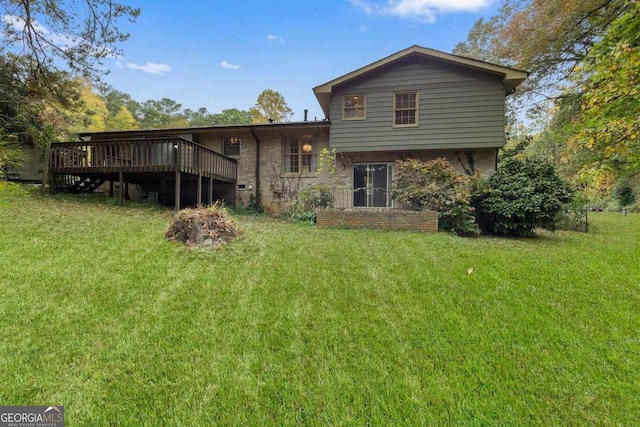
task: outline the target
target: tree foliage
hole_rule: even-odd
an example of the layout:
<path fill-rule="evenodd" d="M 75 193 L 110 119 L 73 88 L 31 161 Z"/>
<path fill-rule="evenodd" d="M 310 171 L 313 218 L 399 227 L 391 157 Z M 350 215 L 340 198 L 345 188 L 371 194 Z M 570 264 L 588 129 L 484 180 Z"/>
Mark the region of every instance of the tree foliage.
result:
<path fill-rule="evenodd" d="M 478 20 L 470 32 L 467 41 L 460 43 L 453 52 L 530 71 L 531 75 L 519 89 L 520 93 L 551 98 L 561 96 L 567 81 L 574 74 L 576 65 L 587 55 L 593 46 L 614 21 L 628 10 L 632 2 L 625 0 L 586 0 L 575 2 L 569 2 L 565 0 L 504 0 L 498 15 L 489 20 Z"/>
<path fill-rule="evenodd" d="M 270 120 L 277 123 L 282 122 L 288 122 L 293 113 L 282 95 L 278 92 L 270 89 L 267 89 L 259 94 L 255 106 L 250 108 L 249 112 L 251 115 L 253 123 L 266 123 Z"/>
<path fill-rule="evenodd" d="M 570 144 L 581 151 L 587 161 L 596 161 L 627 172 L 640 173 L 640 4 L 636 4 L 635 8 L 614 22 L 603 38 L 595 44 L 583 62 L 581 73 L 584 82 L 581 88 L 583 92 L 582 108 L 574 126 L 575 134 L 569 138 Z"/>
<path fill-rule="evenodd" d="M 29 73 L 34 76 L 46 77 L 46 71 L 65 69 L 75 75 L 96 77 L 104 72 L 100 67 L 104 58 L 118 56 L 121 52 L 119 45 L 130 36 L 118 28 L 117 23 L 123 19 L 133 22 L 139 15 L 140 9 L 110 0 L 0 0 L 0 13 L 3 19 L 2 23 L 4 36 L 0 40 L 0 52 L 11 52 L 30 59 Z"/>
<path fill-rule="evenodd" d="M 4 142 L 0 149 L 0 157 L 7 158 L 6 154 L 11 152 L 10 146 L 21 145 L 33 146 L 55 140 L 65 133 L 69 124 L 69 112 L 76 108 L 80 90 L 77 80 L 78 76 L 98 78 L 104 71 L 100 67 L 104 58 L 117 56 L 119 52 L 118 44 L 129 37 L 115 25 L 122 19 L 135 20 L 140 10 L 109 0 L 0 0 L 0 125 L 0 141 Z"/>
<path fill-rule="evenodd" d="M 503 160 L 500 164 L 497 171 L 488 179 L 486 188 L 475 192 L 472 201 L 476 209 L 476 217 L 481 228 L 485 232 L 498 235 L 520 237 L 534 237 L 534 228 L 539 227 L 553 230 L 559 220 L 563 205 L 571 200 L 572 195 L 568 186 L 557 174 L 553 166 L 539 159 L 527 158 L 521 160 L 512 156 Z"/>
<path fill-rule="evenodd" d="M 57 88 L 57 92 L 41 93 L 36 80 L 29 72 L 29 59 L 10 54 L 5 57 L 0 55 L 0 142 L 0 159 L 0 168 L 9 165 L 16 166 L 25 159 L 22 148 L 43 145 L 62 136 L 60 130 L 65 128 L 68 123 L 66 119 L 65 111 L 74 106 L 79 94 L 79 86 L 64 72 L 47 70 L 47 78 L 51 85 Z M 65 97 L 56 94 L 65 92 Z"/>
<path fill-rule="evenodd" d="M 245 110 L 241 110 L 234 108 L 224 110 L 220 113 L 209 113 L 206 108 L 202 107 L 195 111 L 187 109 L 184 110 L 184 114 L 189 123 L 190 126 L 226 126 L 251 124 L 252 120 L 250 113 Z"/>

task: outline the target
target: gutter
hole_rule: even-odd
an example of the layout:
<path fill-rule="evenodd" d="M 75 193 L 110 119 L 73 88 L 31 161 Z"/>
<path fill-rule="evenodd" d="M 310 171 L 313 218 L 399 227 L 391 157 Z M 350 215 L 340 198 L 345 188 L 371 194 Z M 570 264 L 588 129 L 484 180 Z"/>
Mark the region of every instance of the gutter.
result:
<path fill-rule="evenodd" d="M 262 205 L 260 186 L 260 140 L 257 135 L 253 126 L 249 130 L 254 139 L 256 143 L 256 155 L 255 178 L 255 197 L 258 204 Z"/>

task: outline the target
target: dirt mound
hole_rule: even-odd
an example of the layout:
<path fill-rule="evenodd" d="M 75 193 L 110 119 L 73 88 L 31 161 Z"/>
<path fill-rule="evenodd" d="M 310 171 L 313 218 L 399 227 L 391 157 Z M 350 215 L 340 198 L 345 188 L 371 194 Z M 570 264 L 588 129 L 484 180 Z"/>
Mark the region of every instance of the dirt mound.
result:
<path fill-rule="evenodd" d="M 224 207 L 216 205 L 209 208 L 189 209 L 185 209 L 177 213 L 174 217 L 169 227 L 165 233 L 165 237 L 171 240 L 180 241 L 191 247 L 199 246 L 204 247 L 216 247 L 234 240 L 240 233 L 238 228 Z"/>

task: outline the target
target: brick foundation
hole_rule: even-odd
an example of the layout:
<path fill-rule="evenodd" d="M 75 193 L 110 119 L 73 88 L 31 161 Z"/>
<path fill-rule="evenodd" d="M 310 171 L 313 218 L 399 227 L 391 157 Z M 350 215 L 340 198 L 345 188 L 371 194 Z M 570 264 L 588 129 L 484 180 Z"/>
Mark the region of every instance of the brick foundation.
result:
<path fill-rule="evenodd" d="M 351 228 L 367 228 L 410 231 L 429 232 L 438 232 L 438 216 L 437 212 L 429 211 L 414 211 L 394 209 L 377 209 L 355 208 L 353 209 L 322 209 L 317 212 L 317 227 L 324 227 Z"/>

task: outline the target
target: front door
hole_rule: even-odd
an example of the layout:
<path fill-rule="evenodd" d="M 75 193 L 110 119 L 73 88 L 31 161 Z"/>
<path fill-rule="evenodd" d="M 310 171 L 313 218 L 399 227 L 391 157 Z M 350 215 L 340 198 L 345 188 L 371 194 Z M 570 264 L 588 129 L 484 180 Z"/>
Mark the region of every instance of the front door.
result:
<path fill-rule="evenodd" d="M 392 207 L 391 193 L 392 171 L 392 165 L 385 163 L 368 163 L 364 164 L 354 164 L 354 178 L 353 182 L 354 188 L 353 199 L 354 207 Z"/>

